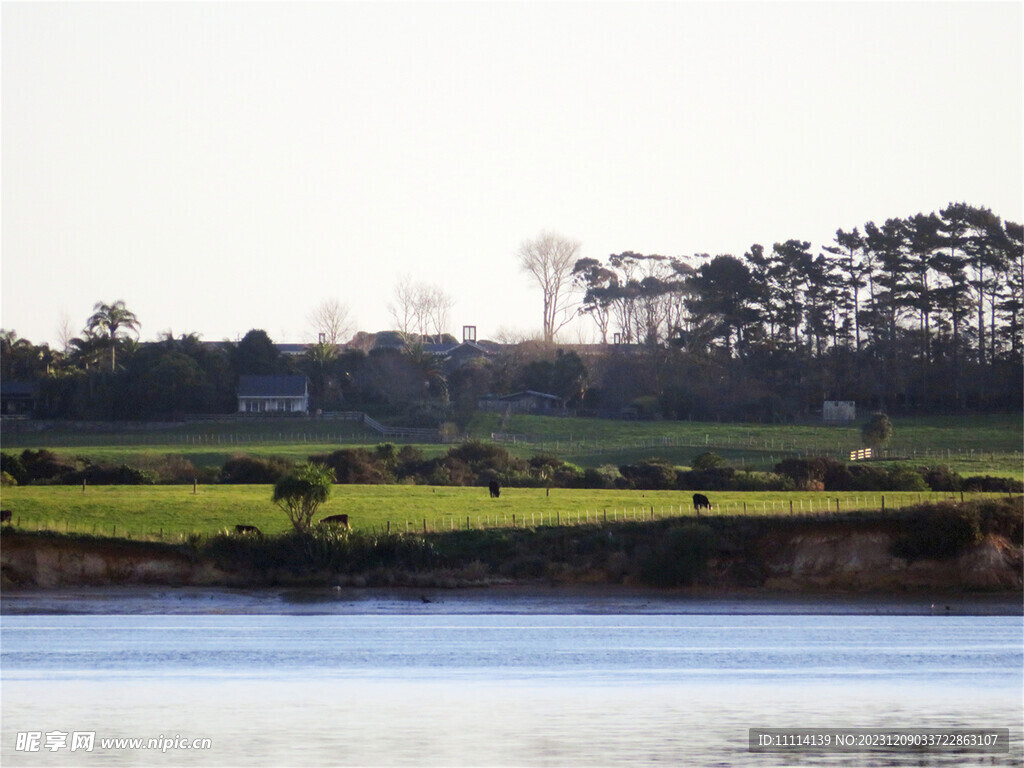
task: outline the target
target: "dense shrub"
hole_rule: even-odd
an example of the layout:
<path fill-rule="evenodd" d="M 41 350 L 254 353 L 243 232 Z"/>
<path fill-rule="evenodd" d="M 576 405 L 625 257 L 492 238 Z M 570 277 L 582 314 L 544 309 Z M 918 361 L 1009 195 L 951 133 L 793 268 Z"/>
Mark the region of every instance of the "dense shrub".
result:
<path fill-rule="evenodd" d="M 295 574 L 329 571 L 353 574 L 386 567 L 399 567 L 409 570 L 436 567 L 439 563 L 432 541 L 421 537 L 392 534 L 381 535 L 335 528 L 314 527 L 307 533 L 292 532 L 279 536 L 257 537 L 225 534 L 213 537 L 201 546 L 202 553 L 212 557 L 219 567 L 229 570 L 254 570 L 265 573 L 279 571 Z"/>
<path fill-rule="evenodd" d="M 790 491 L 795 489 L 795 485 L 792 479 L 783 475 L 766 472 L 742 472 L 735 475 L 731 481 L 730 490 L 755 492 L 762 491 Z"/>
<path fill-rule="evenodd" d="M 59 482 L 62 477 L 74 471 L 76 467 L 62 463 L 54 453 L 45 449 L 36 450 L 26 449 L 18 456 L 0 454 L 0 471 L 6 471 L 16 480 L 19 485 L 27 485 L 44 481 Z"/>
<path fill-rule="evenodd" d="M 704 570 L 707 561 L 717 547 L 717 538 L 713 530 L 705 525 L 695 524 L 688 524 L 672 528 L 646 552 L 637 554 L 640 580 L 647 584 L 666 587 L 688 585 L 696 581 Z"/>
<path fill-rule="evenodd" d="M 85 482 L 91 485 L 148 485 L 155 484 L 157 480 L 156 474 L 148 470 L 139 469 L 125 464 L 117 466 L 87 463 L 83 470 L 68 472 L 61 477 L 61 482 L 70 485 L 76 485 Z"/>
<path fill-rule="evenodd" d="M 1017 497 L 1013 499 L 993 499 L 974 502 L 980 514 L 980 522 L 982 535 L 999 535 L 1004 536 L 1017 546 L 1024 545 L 1024 498 Z"/>
<path fill-rule="evenodd" d="M 902 466 L 892 467 L 888 472 L 887 482 L 882 490 L 901 491 L 928 491 L 929 487 L 927 483 L 920 473 L 910 468 Z"/>
<path fill-rule="evenodd" d="M 956 557 L 968 547 L 981 539 L 981 515 L 976 507 L 944 503 L 917 505 L 901 512 L 899 523 L 899 533 L 892 545 L 893 555 L 910 560 L 923 559 L 946 559 Z"/>
<path fill-rule="evenodd" d="M 294 468 L 292 462 L 279 457 L 257 457 L 241 455 L 230 458 L 222 467 L 220 474 L 220 482 L 230 484 L 274 484 Z"/>
<path fill-rule="evenodd" d="M 197 480 L 207 482 L 216 478 L 209 470 L 199 471 L 191 461 L 182 456 L 174 454 L 167 454 L 162 456 L 142 459 L 139 463 L 139 468 L 152 472 L 157 477 L 157 482 L 167 484 L 187 484 Z"/>
<path fill-rule="evenodd" d="M 16 482 L 13 484 L 25 484 L 27 481 L 27 474 L 23 463 L 20 458 L 16 455 L 0 452 L 0 471 L 9 476 Z"/>
<path fill-rule="evenodd" d="M 947 466 L 942 465 L 923 469 L 922 474 L 927 484 L 932 491 L 941 492 L 953 492 L 962 490 L 963 478 L 957 473 L 953 471 Z"/>
<path fill-rule="evenodd" d="M 712 451 L 708 451 L 700 454 L 693 459 L 691 465 L 691 470 L 700 471 L 722 468 L 728 466 L 726 460 L 718 454 Z"/>
<path fill-rule="evenodd" d="M 18 485 L 17 481 L 11 474 L 6 471 L 0 471 L 0 486 L 5 487 L 9 487 Z"/>
<path fill-rule="evenodd" d="M 659 459 L 653 458 L 638 463 L 619 467 L 619 472 L 625 480 L 629 488 L 639 490 L 671 490 L 677 487 L 676 469 L 669 463 Z"/>
<path fill-rule="evenodd" d="M 452 448 L 448 452 L 448 457 L 464 462 L 477 474 L 488 469 L 500 474 L 511 472 L 528 472 L 529 466 L 527 462 L 511 455 L 506 449 L 498 445 L 476 441 L 468 441 Z"/>
<path fill-rule="evenodd" d="M 962 490 L 972 492 L 1018 493 L 1024 492 L 1024 484 L 1020 481 L 1008 478 L 991 477 L 992 476 L 971 476 L 963 480 L 962 486 Z"/>
<path fill-rule="evenodd" d="M 834 477 L 840 473 L 841 463 L 835 460 L 827 457 L 813 457 L 809 458 L 788 458 L 776 464 L 774 472 L 790 477 L 798 490 L 822 490 L 827 489 L 826 479 L 830 474 Z M 827 488 L 830 490 L 839 490 L 835 488 Z"/>
<path fill-rule="evenodd" d="M 333 470 L 337 484 L 387 484 L 395 482 L 396 477 L 389 465 L 393 466 L 397 465 L 397 457 L 385 447 L 391 444 L 386 444 L 373 452 L 363 448 L 342 449 L 326 455 L 316 455 L 308 457 L 311 463 L 323 464 Z"/>
<path fill-rule="evenodd" d="M 478 476 L 466 462 L 451 456 L 447 456 L 428 462 L 429 471 L 426 477 L 427 483 L 431 485 L 462 486 L 471 485 L 478 481 Z"/>
<path fill-rule="evenodd" d="M 733 480 L 736 473 L 735 468 L 721 466 L 701 470 L 677 471 L 676 478 L 676 487 L 680 490 L 728 490 L 734 487 Z"/>

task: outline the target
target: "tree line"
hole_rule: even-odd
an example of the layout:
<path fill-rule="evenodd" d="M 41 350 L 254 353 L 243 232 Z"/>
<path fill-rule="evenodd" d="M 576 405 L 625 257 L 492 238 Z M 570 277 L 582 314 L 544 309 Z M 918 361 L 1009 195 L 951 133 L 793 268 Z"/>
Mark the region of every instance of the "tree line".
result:
<path fill-rule="evenodd" d="M 360 409 L 402 425 L 435 427 L 448 421 L 464 429 L 482 396 L 530 389 L 558 395 L 576 412 L 646 418 L 784 421 L 816 414 L 825 400 L 855 400 L 859 408 L 905 414 L 1017 409 L 1024 398 L 1024 248 L 1021 224 L 1003 220 L 985 207 L 953 202 L 940 211 L 837 230 L 834 242 L 815 250 L 808 241 L 792 239 L 767 248 L 755 243 L 741 258 L 730 254 L 671 257 L 624 252 L 603 259 L 579 258 L 579 243 L 548 232 L 520 246 L 519 260 L 545 293 L 543 338 L 487 347 L 488 355 L 457 364 L 433 353 L 430 342 L 456 340 L 444 333 L 452 301 L 439 287 L 400 281 L 391 308 L 396 331 L 354 335 L 344 305 L 329 301 L 313 314 L 319 338 L 299 356 L 283 356 L 263 330 L 253 329 L 237 342 L 206 343 L 196 334 L 161 334 L 155 342 L 139 343 L 140 321 L 122 301 L 97 304 L 79 336 L 68 339 L 63 350 L 37 345 L 9 330 L 0 331 L 0 374 L 4 381 L 34 381 L 36 416 L 98 420 L 178 418 L 187 414 L 234 413 L 238 378 L 243 375 L 299 373 L 310 378 L 314 410 Z M 602 343 L 567 346 L 554 341 L 568 314 L 591 319 Z"/>
<path fill-rule="evenodd" d="M 792 410 L 794 395 L 806 406 L 824 399 L 854 400 L 890 410 L 930 411 L 1018 407 L 1021 400 L 1021 365 L 1024 346 L 1024 240 L 1021 224 L 1003 220 L 987 208 L 952 202 L 940 211 L 837 230 L 833 243 L 816 250 L 807 240 L 791 239 L 768 248 L 756 243 L 742 256 L 701 254 L 690 258 L 620 252 L 602 261 L 590 258 L 575 261 L 572 276 L 583 294 L 580 312 L 592 318 L 603 341 L 673 348 L 688 353 L 690 368 L 711 376 L 730 390 L 739 381 L 750 382 L 770 399 L 780 398 L 783 411 Z M 673 378 L 686 374 L 676 367 Z"/>

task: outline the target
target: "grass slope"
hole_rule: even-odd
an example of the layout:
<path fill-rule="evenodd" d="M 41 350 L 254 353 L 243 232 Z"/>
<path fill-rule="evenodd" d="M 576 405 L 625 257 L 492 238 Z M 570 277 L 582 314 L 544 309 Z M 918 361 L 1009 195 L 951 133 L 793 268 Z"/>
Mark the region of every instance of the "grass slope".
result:
<path fill-rule="evenodd" d="M 490 499 L 486 488 L 336 485 L 318 517 L 346 512 L 356 530 L 384 529 L 389 521 L 393 531 L 422 531 L 425 523 L 429 530 L 450 530 L 469 527 L 511 526 L 514 514 L 517 527 L 593 522 L 613 521 L 650 519 L 652 509 L 656 518 L 693 515 L 691 492 L 671 491 L 658 492 L 552 489 L 548 496 L 543 489 L 503 488 L 499 499 Z M 267 534 L 288 530 L 286 515 L 271 503 L 271 486 L 200 486 L 194 495 L 192 486 L 100 486 L 90 487 L 50 486 L 4 488 L 0 494 L 2 508 L 12 510 L 13 522 L 22 529 L 125 536 L 174 538 L 196 533 L 207 536 L 241 524 L 254 524 Z M 713 515 L 742 514 L 789 515 L 791 502 L 794 515 L 835 511 L 838 499 L 840 512 L 880 508 L 884 494 L 886 508 L 892 509 L 928 500 L 951 498 L 950 494 L 834 492 L 765 493 L 708 493 L 715 507 Z M 968 498 L 980 498 L 983 494 L 969 494 Z"/>
<path fill-rule="evenodd" d="M 737 467 L 765 470 L 791 455 L 826 455 L 839 458 L 862 446 L 860 425 L 788 424 L 725 424 L 709 422 L 650 422 L 516 415 L 479 414 L 472 420 L 470 436 L 487 440 L 498 432 L 516 441 L 503 443 L 521 457 L 547 451 L 585 467 L 625 464 L 656 456 L 686 467 L 703 450 L 715 450 Z M 182 456 L 198 467 L 218 467 L 234 454 L 274 455 L 301 462 L 310 455 L 358 445 L 374 445 L 382 441 L 378 434 L 355 422 L 307 418 L 285 419 L 225 419 L 173 425 L 106 425 L 93 430 L 57 426 L 42 432 L 4 431 L 4 451 L 46 447 L 69 459 L 81 456 L 96 461 L 145 467 L 167 453 Z M 965 476 L 987 474 L 1024 479 L 1024 421 L 1019 414 L 958 417 L 932 417 L 894 420 L 894 437 L 888 454 L 920 466 L 944 464 Z M 420 445 L 428 457 L 445 452 L 446 445 Z"/>

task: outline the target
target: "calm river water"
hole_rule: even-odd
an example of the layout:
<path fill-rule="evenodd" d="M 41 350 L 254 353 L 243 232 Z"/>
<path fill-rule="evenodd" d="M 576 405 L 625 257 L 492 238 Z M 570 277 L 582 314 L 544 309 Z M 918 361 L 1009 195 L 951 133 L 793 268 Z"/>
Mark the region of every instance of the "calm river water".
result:
<path fill-rule="evenodd" d="M 938 603 L 687 600 L 663 596 L 500 593 L 350 594 L 335 592 L 233 593 L 197 590 L 123 591 L 5 595 L 2 620 L 2 727 L 0 757 L 4 766 L 82 765 L 209 766 L 779 766 L 784 765 L 873 766 L 1022 765 L 1024 634 L 1019 608 L 1004 602 Z M 1010 728 L 1010 753 L 840 753 L 758 754 L 748 751 L 749 728 Z M 103 741 L 117 738 L 155 740 L 149 750 Z"/>

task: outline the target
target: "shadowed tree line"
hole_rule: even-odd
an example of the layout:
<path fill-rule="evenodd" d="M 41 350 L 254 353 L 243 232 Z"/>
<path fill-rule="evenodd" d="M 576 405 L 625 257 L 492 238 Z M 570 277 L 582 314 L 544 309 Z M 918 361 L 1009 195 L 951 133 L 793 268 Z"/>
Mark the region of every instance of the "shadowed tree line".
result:
<path fill-rule="evenodd" d="M 801 413 L 828 399 L 850 400 L 891 411 L 929 411 L 1018 407 L 1021 400 L 1021 365 L 1024 346 L 1024 249 L 1021 224 L 1002 220 L 989 209 L 955 202 L 939 211 L 836 231 L 834 242 L 816 250 L 808 241 L 793 239 L 766 248 L 756 243 L 742 256 L 701 254 L 692 259 L 623 253 L 604 260 L 580 259 L 573 268 L 576 282 L 585 293 L 581 311 L 592 318 L 603 340 L 682 351 L 683 357 L 665 354 L 663 374 L 650 387 L 664 415 L 717 411 L 724 417 L 741 417 L 752 408 L 763 417 Z M 701 387 L 685 383 L 696 378 L 712 382 L 721 395 L 716 404 Z"/>

